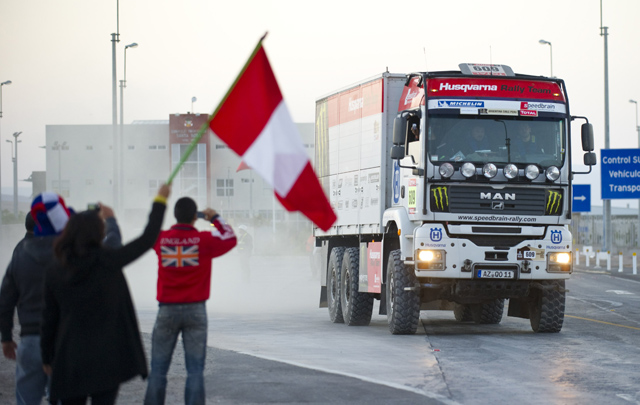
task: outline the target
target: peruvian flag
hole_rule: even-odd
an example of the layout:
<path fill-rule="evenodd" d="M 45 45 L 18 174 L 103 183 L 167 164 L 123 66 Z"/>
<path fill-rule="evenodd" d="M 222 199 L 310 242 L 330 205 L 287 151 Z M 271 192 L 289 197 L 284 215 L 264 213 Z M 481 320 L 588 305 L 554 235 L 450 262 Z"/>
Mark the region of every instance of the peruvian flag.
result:
<path fill-rule="evenodd" d="M 263 37 L 238 77 L 213 115 L 209 125 L 210 129 L 233 150 L 240 156 L 245 164 L 263 177 L 273 188 L 281 204 L 289 211 L 300 211 L 322 230 L 327 231 L 336 220 L 336 216 L 316 176 L 296 128 L 291 118 L 262 45 Z"/>

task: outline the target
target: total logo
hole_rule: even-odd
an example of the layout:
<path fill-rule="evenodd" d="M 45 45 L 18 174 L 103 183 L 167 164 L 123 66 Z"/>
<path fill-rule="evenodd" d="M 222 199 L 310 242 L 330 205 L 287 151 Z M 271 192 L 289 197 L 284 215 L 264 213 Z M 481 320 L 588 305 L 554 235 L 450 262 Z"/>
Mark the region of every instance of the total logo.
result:
<path fill-rule="evenodd" d="M 442 236 L 443 236 L 441 228 L 431 228 L 430 231 L 430 239 L 434 242 L 438 242 L 442 240 Z"/>
<path fill-rule="evenodd" d="M 551 233 L 551 242 L 555 244 L 558 244 L 562 242 L 562 234 L 560 230 L 555 230 L 557 231 L 552 230 Z"/>

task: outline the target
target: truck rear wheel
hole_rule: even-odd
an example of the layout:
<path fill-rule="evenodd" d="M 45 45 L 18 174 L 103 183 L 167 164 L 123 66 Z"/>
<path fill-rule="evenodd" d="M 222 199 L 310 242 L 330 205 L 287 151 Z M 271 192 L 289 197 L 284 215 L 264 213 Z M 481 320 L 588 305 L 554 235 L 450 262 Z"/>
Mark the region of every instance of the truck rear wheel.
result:
<path fill-rule="evenodd" d="M 344 323 L 340 297 L 340 284 L 342 262 L 345 248 L 341 247 L 337 247 L 332 249 L 330 256 L 328 265 L 327 284 L 327 304 L 330 318 L 333 323 Z"/>
<path fill-rule="evenodd" d="M 558 333 L 562 329 L 564 316 L 565 304 L 565 291 L 564 289 L 565 283 L 563 279 L 558 281 L 541 281 L 543 288 L 536 292 L 533 300 L 530 304 L 530 323 L 534 332 L 543 333 Z M 543 287 L 553 286 L 553 288 L 545 288 Z"/>
<path fill-rule="evenodd" d="M 359 248 L 346 248 L 342 263 L 340 295 L 341 297 L 341 305 L 344 322 L 348 325 L 353 326 L 365 326 L 370 324 L 373 307 L 373 295 L 359 292 Z"/>
<path fill-rule="evenodd" d="M 495 299 L 476 304 L 472 304 L 469 306 L 473 321 L 477 324 L 499 324 L 502 319 L 504 307 L 504 299 Z"/>
<path fill-rule="evenodd" d="M 473 319 L 470 308 L 468 304 L 461 304 L 455 303 L 454 306 L 454 316 L 457 322 L 468 322 L 473 321 Z"/>
<path fill-rule="evenodd" d="M 415 287 L 417 280 L 415 274 L 411 268 L 404 265 L 401 256 L 401 249 L 390 251 L 387 268 L 386 283 L 386 300 L 387 318 L 389 329 L 392 334 L 414 334 L 417 330 L 420 313 L 420 300 L 419 293 L 414 290 L 405 290 L 405 287 Z"/>

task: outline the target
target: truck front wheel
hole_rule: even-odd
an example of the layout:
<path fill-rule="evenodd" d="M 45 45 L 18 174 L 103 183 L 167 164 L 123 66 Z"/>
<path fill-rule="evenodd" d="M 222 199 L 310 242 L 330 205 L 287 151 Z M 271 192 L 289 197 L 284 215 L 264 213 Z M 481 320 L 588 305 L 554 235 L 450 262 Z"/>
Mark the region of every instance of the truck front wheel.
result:
<path fill-rule="evenodd" d="M 365 326 L 370 324 L 373 307 L 373 295 L 359 292 L 359 248 L 346 248 L 342 263 L 340 296 L 341 294 L 341 305 L 344 322 L 348 325 L 353 326 Z"/>
<path fill-rule="evenodd" d="M 534 298 L 530 303 L 529 311 L 530 313 L 530 323 L 534 332 L 543 333 L 558 333 L 562 329 L 564 316 L 565 304 L 565 284 L 563 279 L 556 282 L 552 281 L 541 281 L 542 288 L 535 292 Z"/>
<path fill-rule="evenodd" d="M 331 250 L 328 266 L 327 283 L 327 304 L 330 318 L 333 323 L 344 323 L 340 297 L 340 284 L 342 262 L 345 248 L 341 247 L 336 247 Z"/>
<path fill-rule="evenodd" d="M 392 334 L 414 334 L 417 330 L 420 313 L 420 299 L 418 291 L 414 290 L 405 290 L 405 287 L 415 287 L 417 282 L 415 274 L 411 268 L 404 265 L 401 256 L 401 250 L 397 249 L 390 252 L 387 268 L 386 283 L 386 294 L 387 318 L 389 329 Z"/>
<path fill-rule="evenodd" d="M 454 310 L 453 310 L 456 321 L 461 322 L 468 322 L 473 321 L 473 318 L 471 313 L 470 306 L 467 304 L 461 304 L 455 303 L 454 306 Z"/>
<path fill-rule="evenodd" d="M 502 319 L 504 307 L 504 299 L 494 299 L 484 302 L 470 305 L 470 310 L 473 321 L 477 324 L 499 324 Z"/>

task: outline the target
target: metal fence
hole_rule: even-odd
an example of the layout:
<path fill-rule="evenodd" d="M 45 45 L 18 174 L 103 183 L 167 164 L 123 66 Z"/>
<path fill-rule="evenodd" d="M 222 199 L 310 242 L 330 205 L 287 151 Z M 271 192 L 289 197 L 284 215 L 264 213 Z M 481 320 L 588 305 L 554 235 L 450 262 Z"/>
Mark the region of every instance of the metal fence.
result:
<path fill-rule="evenodd" d="M 589 245 L 595 248 L 603 246 L 603 217 L 592 215 L 582 215 L 574 213 L 572 221 L 571 228 L 575 245 Z M 612 235 L 612 244 L 611 251 L 623 250 L 638 247 L 637 237 L 638 227 L 638 217 L 631 215 L 619 215 L 611 217 Z"/>

